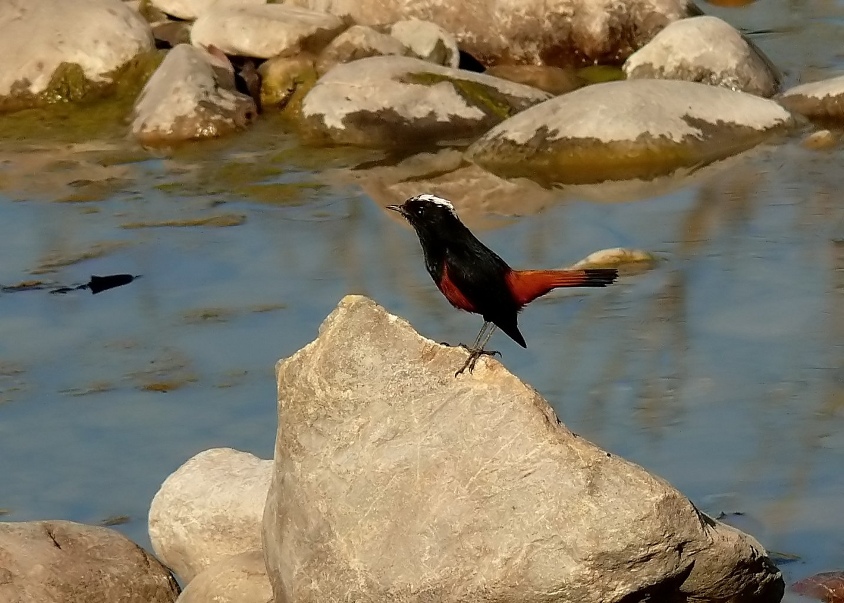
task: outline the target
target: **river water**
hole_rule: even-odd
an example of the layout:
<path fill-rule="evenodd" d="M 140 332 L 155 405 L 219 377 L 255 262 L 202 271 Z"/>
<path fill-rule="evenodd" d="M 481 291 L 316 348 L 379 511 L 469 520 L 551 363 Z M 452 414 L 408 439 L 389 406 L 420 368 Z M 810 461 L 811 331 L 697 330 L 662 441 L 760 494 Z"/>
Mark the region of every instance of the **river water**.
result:
<path fill-rule="evenodd" d="M 434 340 L 472 341 L 480 319 L 451 309 L 429 281 L 414 233 L 349 180 L 324 178 L 323 173 L 383 159 L 374 151 L 304 149 L 270 117 L 244 135 L 164 153 L 146 152 L 127 139 L 122 122 L 106 123 L 97 136 L 75 134 L 72 118 L 21 137 L 11 116 L 0 121 L 0 194 L 0 286 L 38 280 L 49 288 L 0 293 L 0 508 L 8 520 L 55 518 L 111 524 L 145 546 L 148 504 L 161 482 L 187 458 L 209 447 L 229 446 L 270 458 L 276 430 L 274 364 L 314 338 L 320 323 L 345 293 L 367 294 Z M 621 246 L 647 250 L 661 259 L 654 270 L 625 277 L 611 289 L 545 297 L 524 311 L 520 323 L 529 346 L 525 351 L 499 334 L 492 340 L 508 368 L 541 391 L 570 429 L 666 478 L 710 514 L 722 514 L 774 551 L 789 582 L 823 570 L 844 569 L 844 225 L 842 147 L 817 152 L 801 146 L 804 130 L 656 193 L 645 188 L 622 201 L 602 188 L 560 190 L 539 214 L 518 206 L 477 221 L 478 235 L 516 267 L 562 266 L 601 248 Z M 787 83 L 836 75 L 843 70 L 844 6 L 841 2 L 778 3 L 733 9 L 705 8 L 746 29 L 784 71 Z M 85 283 L 91 274 L 142 274 L 129 285 L 93 296 L 87 290 L 51 295 L 49 287 Z"/>

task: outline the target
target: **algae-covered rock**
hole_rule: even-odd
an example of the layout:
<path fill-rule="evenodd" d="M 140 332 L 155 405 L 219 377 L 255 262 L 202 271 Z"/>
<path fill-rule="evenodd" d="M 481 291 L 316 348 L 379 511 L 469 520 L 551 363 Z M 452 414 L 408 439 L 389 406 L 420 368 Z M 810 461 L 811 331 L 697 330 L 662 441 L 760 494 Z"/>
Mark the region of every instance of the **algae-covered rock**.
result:
<path fill-rule="evenodd" d="M 81 0 L 70 2 L 59 0 L 4 0 L 0 5 L 0 55 L 10 59 L 0 72 L 0 112 L 42 106 L 53 103 L 84 100 L 113 93 L 130 62 L 140 56 L 153 50 L 154 46 L 149 26 L 139 14 L 119 0 Z"/>
<path fill-rule="evenodd" d="M 637 178 L 646 179 L 669 174 L 681 168 L 699 167 L 750 148 L 794 124 L 790 113 L 773 101 L 744 93 L 696 83 L 670 80 L 630 80 L 589 86 L 543 103 L 509 119 L 488 132 L 467 150 L 467 158 L 488 170 L 505 177 L 525 176 L 549 184 L 576 184 Z"/>
<path fill-rule="evenodd" d="M 368 58 L 337 66 L 320 79 L 303 101 L 301 119 L 305 134 L 315 141 L 375 147 L 418 146 L 445 140 L 457 140 L 475 137 L 510 116 L 548 98 L 548 94 L 539 90 L 488 76 L 440 66 L 416 58 L 388 56 Z"/>
<path fill-rule="evenodd" d="M 293 114 L 297 114 L 301 106 L 301 101 L 317 81 L 317 74 L 314 57 L 305 54 L 294 57 L 276 57 L 262 63 L 258 70 L 261 76 L 261 88 L 260 93 L 261 105 L 263 109 L 283 109 Z"/>

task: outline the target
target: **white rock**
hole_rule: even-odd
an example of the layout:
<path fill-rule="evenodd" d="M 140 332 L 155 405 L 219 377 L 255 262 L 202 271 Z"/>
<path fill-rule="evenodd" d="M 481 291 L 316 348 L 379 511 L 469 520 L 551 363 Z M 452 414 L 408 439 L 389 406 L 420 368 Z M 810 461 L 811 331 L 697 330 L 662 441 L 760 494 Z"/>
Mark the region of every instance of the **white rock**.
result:
<path fill-rule="evenodd" d="M 413 53 L 418 58 L 434 63 L 454 68 L 458 67 L 460 60 L 459 50 L 455 37 L 433 22 L 416 19 L 397 21 L 390 27 L 390 35 L 397 39 Z"/>
<path fill-rule="evenodd" d="M 230 89 L 233 79 L 230 65 L 221 65 L 215 70 L 214 65 L 220 65 L 220 60 L 201 49 L 185 44 L 181 44 L 172 49 L 141 92 L 133 110 L 132 134 L 146 144 L 159 144 L 187 140 L 215 137 L 244 128 L 252 121 L 257 113 L 254 101 L 249 97 Z"/>
<path fill-rule="evenodd" d="M 183 580 L 188 583 L 200 572 L 215 562 L 238 554 L 261 549 L 261 518 L 271 475 L 272 461 L 262 460 L 248 453 L 225 448 L 207 450 L 193 457 L 165 480 L 152 502 L 149 515 L 149 536 L 157 556 Z"/>
<path fill-rule="evenodd" d="M 575 184 L 636 178 L 645 179 L 669 174 L 683 167 L 699 166 L 753 147 L 774 132 L 793 126 L 792 116 L 776 102 L 744 93 L 696 83 L 670 80 L 630 80 L 588 86 L 533 107 L 505 121 L 488 132 L 467 150 L 467 158 L 504 177 L 526 176 L 552 184 Z"/>
<path fill-rule="evenodd" d="M 414 58 L 392 57 L 373 57 L 336 66 L 320 79 L 303 101 L 302 116 L 306 128 L 314 138 L 321 138 L 334 143 L 368 146 L 391 146 L 476 136 L 507 116 L 550 97 L 547 93 L 525 86 L 479 74 L 448 68 Z"/>
<path fill-rule="evenodd" d="M 287 0 L 287 3 L 351 18 L 355 23 L 372 26 L 416 18 L 433 22 L 454 35 L 459 46 L 487 66 L 498 63 L 546 64 L 564 66 L 572 64 L 619 63 L 649 40 L 668 23 L 690 15 L 690 4 L 685 0 L 512 0 L 474 0 L 468 2 L 442 0 Z"/>
<path fill-rule="evenodd" d="M 318 339 L 277 365 L 279 426 L 274 457 L 273 476 L 264 516 L 264 552 L 275 601 L 381 603 L 542 601 L 548 603 L 614 603 L 650 600 L 779 602 L 785 588 L 780 574 L 755 539 L 700 513 L 690 501 L 663 480 L 573 434 L 560 423 L 548 403 L 496 361 L 484 358 L 473 374 L 455 379 L 454 370 L 464 362 L 466 350 L 442 346 L 417 334 L 410 325 L 362 296 L 347 296 L 321 326 Z"/>
<path fill-rule="evenodd" d="M 347 26 L 337 17 L 324 13 L 278 4 L 236 8 L 225 7 L 209 9 L 199 17 L 191 30 L 191 42 L 197 46 L 215 46 L 227 54 L 268 59 L 277 56 L 292 56 L 304 50 L 316 52 L 322 49 Z"/>
<path fill-rule="evenodd" d="M 705 83 L 724 87 L 766 97 L 772 96 L 778 90 L 780 78 L 778 72 L 769 59 L 737 30 L 719 18 L 710 16 L 699 16 L 671 23 L 642 48 L 629 57 L 623 66 L 628 78 L 663 79 L 674 79 Z"/>
<path fill-rule="evenodd" d="M 272 599 L 272 590 L 267 573 L 262 549 L 228 557 L 216 562 L 197 575 L 187 586 L 178 598 L 177 603 L 269 603 Z"/>
<path fill-rule="evenodd" d="M 266 4 L 268 0 L 150 0 L 151 4 L 163 12 L 181 19 L 194 20 L 212 8 L 237 7 L 242 7 Z"/>
<path fill-rule="evenodd" d="M 840 119 L 844 118 L 844 76 L 837 77 L 796 86 L 783 93 L 778 99 L 781 104 L 793 111 L 811 118 L 821 118 Z"/>
<path fill-rule="evenodd" d="M 46 90 L 54 73 L 62 63 L 78 64 L 86 77 L 93 82 L 110 82 L 110 74 L 138 55 L 153 48 L 153 39 L 149 26 L 137 12 L 119 0 L 76 0 L 69 2 L 62 0 L 3 0 L 0 4 L 0 55 L 10 58 L 0 72 L 0 107 L 4 96 L 25 93 L 36 95 Z"/>

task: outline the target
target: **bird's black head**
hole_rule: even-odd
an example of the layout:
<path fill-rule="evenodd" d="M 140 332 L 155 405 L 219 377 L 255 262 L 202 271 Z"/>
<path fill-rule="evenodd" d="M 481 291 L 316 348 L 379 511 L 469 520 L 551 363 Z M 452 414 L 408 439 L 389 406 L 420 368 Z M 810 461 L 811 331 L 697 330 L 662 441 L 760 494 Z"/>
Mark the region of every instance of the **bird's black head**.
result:
<path fill-rule="evenodd" d="M 386 208 L 398 212 L 416 229 L 417 233 L 446 233 L 462 226 L 452 204 L 447 200 L 431 194 L 421 194 L 409 198 L 401 205 L 391 205 Z"/>

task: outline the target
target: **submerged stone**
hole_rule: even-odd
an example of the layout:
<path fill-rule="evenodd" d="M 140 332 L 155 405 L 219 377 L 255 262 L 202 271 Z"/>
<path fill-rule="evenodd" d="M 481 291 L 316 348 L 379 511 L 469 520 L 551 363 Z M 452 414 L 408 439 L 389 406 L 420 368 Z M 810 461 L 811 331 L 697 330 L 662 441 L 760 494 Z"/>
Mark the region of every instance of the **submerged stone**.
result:
<path fill-rule="evenodd" d="M 790 110 L 813 119 L 825 119 L 835 121 L 844 121 L 844 76 L 837 77 L 796 86 L 784 92 L 778 99 L 781 104 Z"/>
<path fill-rule="evenodd" d="M 503 177 L 529 177 L 548 185 L 596 183 L 607 180 L 648 179 L 670 174 L 681 168 L 696 168 L 750 148 L 793 125 L 791 114 L 774 101 L 743 93 L 697 83 L 668 80 L 631 80 L 589 86 L 538 105 L 511 118 L 492 129 L 467 149 L 466 158 Z"/>

